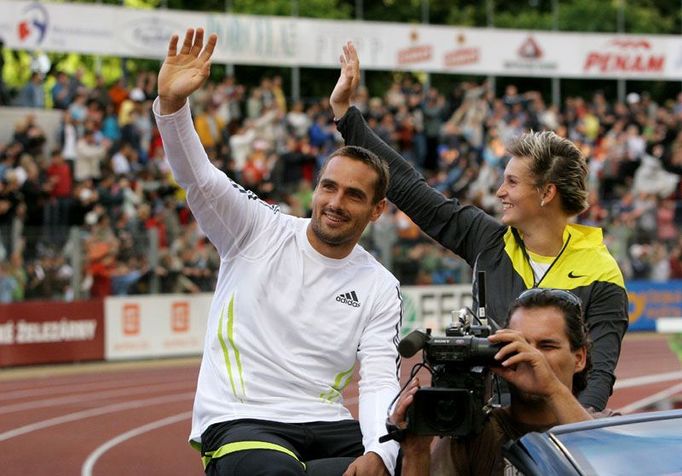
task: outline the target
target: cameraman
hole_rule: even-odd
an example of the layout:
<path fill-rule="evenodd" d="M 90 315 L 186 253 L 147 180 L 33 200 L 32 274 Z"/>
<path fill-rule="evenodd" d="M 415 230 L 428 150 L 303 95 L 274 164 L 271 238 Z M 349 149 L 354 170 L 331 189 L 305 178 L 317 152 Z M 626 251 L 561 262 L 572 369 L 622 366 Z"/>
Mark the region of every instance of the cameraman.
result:
<path fill-rule="evenodd" d="M 508 314 L 506 327 L 488 338 L 490 342 L 504 345 L 495 357 L 501 366 L 492 368 L 493 372 L 508 382 L 511 392 L 511 402 L 509 406 L 497 408 L 493 410 L 480 433 L 459 439 L 444 438 L 437 444 L 432 457 L 430 451 L 432 437 L 415 436 L 408 433 L 401 445 L 403 453 L 403 476 L 412 476 L 432 474 L 445 475 L 474 474 L 478 475 L 505 474 L 506 463 L 501 452 L 502 445 L 533 431 L 544 431 L 556 425 L 588 420 L 592 418 L 574 396 L 586 386 L 586 376 L 590 366 L 590 345 L 583 319 L 581 301 L 573 294 L 565 290 L 535 288 L 523 292 L 512 304 Z M 405 427 L 407 410 L 419 388 L 419 380 L 413 379 L 390 419 L 398 426 Z"/>

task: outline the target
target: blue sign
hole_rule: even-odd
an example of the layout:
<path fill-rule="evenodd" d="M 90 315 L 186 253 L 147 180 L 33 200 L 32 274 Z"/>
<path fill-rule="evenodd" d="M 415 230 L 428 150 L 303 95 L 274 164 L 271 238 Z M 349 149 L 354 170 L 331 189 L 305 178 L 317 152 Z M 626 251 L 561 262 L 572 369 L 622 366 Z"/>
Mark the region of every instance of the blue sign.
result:
<path fill-rule="evenodd" d="M 673 317 L 682 318 L 682 280 L 672 280 L 667 282 L 631 281 L 626 283 L 629 301 L 629 331 L 656 331 L 655 321 L 660 318 Z"/>

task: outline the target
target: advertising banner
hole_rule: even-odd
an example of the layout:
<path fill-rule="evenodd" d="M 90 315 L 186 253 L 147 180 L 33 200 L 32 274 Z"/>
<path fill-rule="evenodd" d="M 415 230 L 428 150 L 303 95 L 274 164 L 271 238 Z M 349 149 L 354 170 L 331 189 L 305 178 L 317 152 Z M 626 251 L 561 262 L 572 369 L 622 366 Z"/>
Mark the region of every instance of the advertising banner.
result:
<path fill-rule="evenodd" d="M 626 283 L 630 305 L 629 314 L 630 323 L 629 331 L 657 331 L 657 319 L 661 328 L 672 328 L 662 323 L 666 318 L 672 321 L 682 319 L 682 280 L 672 280 L 661 283 L 646 281 L 631 281 Z"/>
<path fill-rule="evenodd" d="M 415 329 L 422 329 L 431 328 L 435 334 L 442 334 L 446 328 L 453 320 L 452 311 L 456 313 L 465 306 L 472 307 L 471 284 L 454 285 L 414 286 L 402 286 L 401 291 L 403 299 L 403 325 L 402 332 L 403 336 Z"/>
<path fill-rule="evenodd" d="M 206 323 L 212 295 L 208 293 L 199 295 L 178 295 L 111 297 L 101 300 L 72 302 L 31 302 L 0 305 L 0 367 L 20 365 L 99 360 L 104 358 L 108 360 L 197 355 L 202 352 Z M 471 288 L 469 284 L 446 286 L 403 286 L 402 290 L 404 311 L 402 335 L 407 335 L 411 330 L 430 328 L 437 334 L 441 334 L 459 310 L 472 304 Z M 626 283 L 630 304 L 630 331 L 656 331 L 657 327 L 671 332 L 678 328 L 682 317 L 682 281 L 676 280 L 663 283 L 633 281 Z M 664 325 L 668 318 L 671 326 Z"/>
<path fill-rule="evenodd" d="M 199 295 L 166 295 L 144 296 L 110 297 L 105 299 L 105 325 L 106 331 L 105 358 L 109 360 L 194 355 L 201 354 L 212 294 Z"/>
<path fill-rule="evenodd" d="M 160 59 L 164 57 L 171 33 L 183 33 L 187 27 L 204 27 L 208 33 L 218 33 L 218 42 L 214 57 L 216 63 L 247 64 L 336 68 L 342 45 L 351 40 L 356 44 L 363 68 L 379 70 L 404 70 L 485 75 L 581 78 L 616 78 L 682 80 L 682 40 L 679 36 L 598 34 L 403 24 L 383 22 L 337 21 L 303 18 L 258 16 L 172 10 L 140 10 L 108 5 L 52 3 L 0 0 L 0 30 L 8 48 Z"/>
<path fill-rule="evenodd" d="M 5 304 L 0 306 L 0 367 L 35 364 L 42 364 L 98 360 L 102 360 L 104 356 L 103 304 L 101 300 L 92 300 L 68 303 L 43 301 Z"/>
<path fill-rule="evenodd" d="M 672 280 L 662 283 L 647 281 L 630 281 L 626 283 L 629 302 L 629 331 L 657 331 L 657 323 L 661 332 L 671 332 L 681 327 L 682 317 L 682 280 Z M 449 286 L 402 286 L 402 292 L 404 301 L 403 330 L 401 334 L 405 335 L 415 329 L 431 328 L 435 331 L 442 332 L 452 320 L 451 311 L 457 311 L 463 307 L 472 305 L 471 284 L 461 284 Z"/>

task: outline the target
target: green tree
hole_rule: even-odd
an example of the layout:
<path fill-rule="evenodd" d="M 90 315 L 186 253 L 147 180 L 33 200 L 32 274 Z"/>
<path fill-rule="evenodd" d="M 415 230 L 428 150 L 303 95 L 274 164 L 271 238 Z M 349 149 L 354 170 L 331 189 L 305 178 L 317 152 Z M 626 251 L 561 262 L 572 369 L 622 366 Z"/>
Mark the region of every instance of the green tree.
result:
<path fill-rule="evenodd" d="M 623 1 L 624 29 L 625 33 L 640 33 L 668 34 L 679 32 L 680 2 L 643 0 L 611 0 L 605 1 L 583 0 L 562 1 L 557 0 L 558 12 L 558 29 L 564 31 L 609 32 L 617 32 L 619 10 Z M 508 2 L 497 2 L 494 18 L 494 26 L 500 28 L 516 28 L 552 30 L 553 24 L 552 0 L 537 0 L 523 1 L 513 0 Z"/>
<path fill-rule="evenodd" d="M 351 17 L 352 7 L 341 0 L 271 0 L 267 1 L 259 0 L 207 0 L 200 2 L 196 2 L 189 0 L 168 0 L 168 7 L 176 9 L 222 12 L 230 7 L 232 13 L 256 15 L 291 16 L 295 6 L 297 6 L 299 16 L 304 17 L 336 19 L 347 19 Z"/>

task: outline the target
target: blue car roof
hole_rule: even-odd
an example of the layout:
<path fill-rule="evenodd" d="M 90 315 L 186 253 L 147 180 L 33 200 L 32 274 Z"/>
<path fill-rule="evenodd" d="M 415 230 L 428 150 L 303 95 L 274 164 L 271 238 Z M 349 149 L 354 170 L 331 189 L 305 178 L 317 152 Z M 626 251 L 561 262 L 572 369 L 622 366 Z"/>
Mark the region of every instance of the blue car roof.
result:
<path fill-rule="evenodd" d="M 555 435 L 560 435 L 566 433 L 604 427 L 609 427 L 617 425 L 622 425 L 650 421 L 676 419 L 682 419 L 682 409 L 677 410 L 671 410 L 623 415 L 602 418 L 576 423 L 557 426 L 547 431 Z"/>
<path fill-rule="evenodd" d="M 645 475 L 678 474 L 682 471 L 682 409 L 611 417 L 555 427 L 543 433 L 530 433 L 508 446 L 507 455 L 530 475 L 554 474 L 559 475 L 613 475 L 632 474 Z"/>

